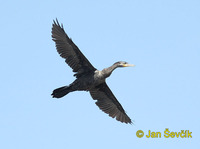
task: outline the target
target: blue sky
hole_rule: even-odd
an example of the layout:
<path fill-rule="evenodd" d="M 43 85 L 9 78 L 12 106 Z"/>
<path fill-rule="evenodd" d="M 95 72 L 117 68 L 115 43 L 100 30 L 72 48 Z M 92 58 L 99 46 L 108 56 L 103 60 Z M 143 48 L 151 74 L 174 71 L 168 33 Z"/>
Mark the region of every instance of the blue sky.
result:
<path fill-rule="evenodd" d="M 199 112 L 200 102 L 200 80 L 199 76 L 200 72 L 200 0 L 169 0 L 165 1 L 153 0 L 127 0 L 123 1 L 115 0 L 108 0 L 94 1 L 90 0 L 80 1 L 59 0 L 55 1 L 27 1 L 23 0 L 13 1 L 1 1 L 0 11 L 1 25 L 0 47 L 1 51 L 0 63 L 1 67 L 0 122 L 0 149 L 56 149 L 77 148 L 98 149 L 111 147 L 116 149 L 127 148 L 198 148 L 200 137 L 200 116 Z M 57 54 L 54 42 L 51 39 L 52 20 L 58 17 L 59 22 L 64 24 L 65 30 L 93 65 L 100 70 L 111 65 L 116 61 L 123 60 L 137 65 L 133 68 L 116 69 L 111 77 L 107 79 L 107 83 L 132 120 L 134 120 L 134 125 L 123 124 L 109 117 L 97 107 L 88 92 L 74 92 L 60 99 L 53 99 L 50 95 L 53 89 L 70 84 L 74 79 L 72 71 L 65 63 L 63 59 Z M 164 131 L 166 127 L 171 131 L 178 132 L 182 130 L 189 130 L 194 138 L 164 138 Z M 148 130 L 162 133 L 162 138 L 137 138 L 135 133 L 139 130 L 143 130 L 146 135 Z"/>

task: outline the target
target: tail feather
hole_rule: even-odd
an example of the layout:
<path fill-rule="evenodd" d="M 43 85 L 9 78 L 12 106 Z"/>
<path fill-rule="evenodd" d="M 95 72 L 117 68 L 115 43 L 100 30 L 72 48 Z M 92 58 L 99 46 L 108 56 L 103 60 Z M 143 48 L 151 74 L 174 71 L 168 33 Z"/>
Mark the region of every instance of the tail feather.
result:
<path fill-rule="evenodd" d="M 70 88 L 68 86 L 64 86 L 59 88 L 58 88 L 54 90 L 52 94 L 51 94 L 53 98 L 60 98 L 66 95 L 70 92 Z"/>

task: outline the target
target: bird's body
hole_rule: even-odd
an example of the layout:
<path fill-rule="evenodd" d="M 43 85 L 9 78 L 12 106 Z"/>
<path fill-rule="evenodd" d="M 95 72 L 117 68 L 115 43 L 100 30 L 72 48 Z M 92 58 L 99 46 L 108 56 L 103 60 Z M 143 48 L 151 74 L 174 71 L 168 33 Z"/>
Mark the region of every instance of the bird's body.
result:
<path fill-rule="evenodd" d="M 64 30 L 62 24 L 60 27 L 60 25 L 57 20 L 55 20 L 52 29 L 52 37 L 56 44 L 57 50 L 61 57 L 65 58 L 66 63 L 72 68 L 75 73 L 74 77 L 76 77 L 75 81 L 68 86 L 64 86 L 54 90 L 52 94 L 52 96 L 56 98 L 60 98 L 66 95 L 71 92 L 76 91 L 89 91 L 93 99 L 98 101 L 96 103 L 99 108 L 112 117 L 116 117 L 116 119 L 122 122 L 128 123 L 132 123 L 130 118 L 127 115 L 121 105 L 117 100 L 105 82 L 106 78 L 110 76 L 114 69 L 118 67 L 123 67 L 134 66 L 132 65 L 122 61 L 114 63 L 113 65 L 100 71 L 93 67 L 92 65 L 81 52 L 78 48 L 67 35 Z"/>
<path fill-rule="evenodd" d="M 103 71 L 95 70 L 92 72 L 87 73 L 80 75 L 82 76 L 77 77 L 77 79 L 72 83 L 68 86 L 61 87 L 63 90 L 64 88 L 66 92 L 65 92 L 66 94 L 70 92 L 77 91 L 89 91 L 93 89 L 97 86 L 105 82 L 106 78 L 109 77 L 114 69 L 118 67 L 117 66 L 116 64 L 112 66 L 104 69 L 102 70 Z M 54 90 L 56 91 L 52 93 L 53 97 L 59 98 L 61 97 L 60 90 Z M 68 88 L 68 92 L 67 90 Z"/>
<path fill-rule="evenodd" d="M 70 83 L 70 85 L 74 92 L 75 91 L 88 91 L 92 89 L 93 87 L 94 89 L 96 85 L 97 86 L 102 83 L 105 82 L 105 78 L 101 75 L 101 71 L 95 70 L 97 71 L 92 72 L 88 74 L 83 75 L 75 80 L 71 85 Z"/>

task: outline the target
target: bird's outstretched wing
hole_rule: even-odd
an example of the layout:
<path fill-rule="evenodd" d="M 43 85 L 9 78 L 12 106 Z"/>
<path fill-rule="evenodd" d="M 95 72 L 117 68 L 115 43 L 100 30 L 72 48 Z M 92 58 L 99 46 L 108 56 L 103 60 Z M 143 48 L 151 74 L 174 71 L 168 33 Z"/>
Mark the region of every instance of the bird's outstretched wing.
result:
<path fill-rule="evenodd" d="M 117 117 L 116 118 L 116 120 L 126 123 L 132 123 L 131 120 L 125 112 L 123 108 L 120 103 L 119 103 L 114 95 L 107 85 L 106 83 L 102 83 L 94 89 L 90 90 L 90 93 L 93 99 L 96 100 L 97 100 L 96 105 L 103 111 L 113 118 Z"/>
<path fill-rule="evenodd" d="M 57 50 L 61 57 L 65 59 L 66 63 L 73 69 L 73 72 L 76 72 L 75 76 L 78 77 L 85 73 L 97 70 L 92 65 L 82 53 L 79 49 L 68 36 L 65 32 L 62 23 L 61 26 L 56 18 L 56 21 L 53 21 L 52 30 L 52 38 L 54 42 L 55 40 Z"/>

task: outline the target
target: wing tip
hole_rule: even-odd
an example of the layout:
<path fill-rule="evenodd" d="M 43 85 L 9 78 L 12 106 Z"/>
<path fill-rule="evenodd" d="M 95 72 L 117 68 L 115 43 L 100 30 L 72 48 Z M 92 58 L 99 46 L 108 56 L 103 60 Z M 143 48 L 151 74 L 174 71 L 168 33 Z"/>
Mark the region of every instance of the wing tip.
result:
<path fill-rule="evenodd" d="M 111 117 L 122 123 L 128 124 L 132 124 L 130 125 L 134 124 L 127 114 L 125 113 L 120 112 L 122 111 L 114 112 L 112 113 L 111 111 L 113 110 L 108 111 L 102 107 L 101 108 L 102 105 L 100 104 L 102 104 L 100 100 L 97 100 L 95 103 L 99 108 L 101 110 L 105 113 L 109 115 L 109 117 Z"/>
<path fill-rule="evenodd" d="M 57 18 L 53 20 L 53 25 L 52 23 L 53 28 L 55 26 L 61 27 L 60 28 L 64 29 L 62 22 L 61 24 L 60 24 Z"/>

